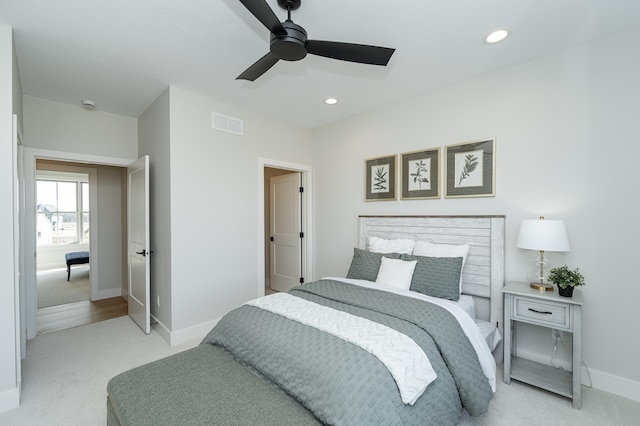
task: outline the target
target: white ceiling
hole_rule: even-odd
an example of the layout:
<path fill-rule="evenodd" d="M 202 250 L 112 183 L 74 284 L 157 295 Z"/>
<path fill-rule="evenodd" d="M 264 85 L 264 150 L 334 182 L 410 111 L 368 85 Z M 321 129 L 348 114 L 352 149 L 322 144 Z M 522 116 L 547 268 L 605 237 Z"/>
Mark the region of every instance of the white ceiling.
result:
<path fill-rule="evenodd" d="M 253 83 L 234 79 L 269 50 L 269 33 L 238 0 L 0 0 L 0 23 L 12 26 L 24 94 L 76 105 L 83 99 L 96 101 L 99 110 L 137 118 L 169 84 L 228 103 L 264 113 L 310 128 L 326 124 L 590 40 L 640 25 L 640 0 L 303 0 L 300 8 L 292 13 L 292 20 L 306 29 L 310 39 L 338 41 L 392 47 L 396 50 L 387 67 L 350 63 L 310 55 L 298 62 L 281 61 Z M 488 32 L 503 27 L 512 29 L 511 37 L 498 45 L 486 45 L 481 41 Z M 266 0 L 281 21 L 286 19 L 286 12 L 278 7 L 276 0 Z M 336 96 L 340 102 L 333 106 L 324 105 L 323 99 Z"/>

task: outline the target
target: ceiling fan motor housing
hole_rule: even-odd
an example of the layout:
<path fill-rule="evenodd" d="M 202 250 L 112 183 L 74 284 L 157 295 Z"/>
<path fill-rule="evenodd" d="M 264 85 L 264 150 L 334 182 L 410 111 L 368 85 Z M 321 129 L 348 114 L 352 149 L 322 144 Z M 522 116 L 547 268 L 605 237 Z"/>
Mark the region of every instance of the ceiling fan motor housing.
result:
<path fill-rule="evenodd" d="M 270 50 L 273 55 L 280 59 L 288 61 L 295 61 L 303 59 L 307 54 L 306 42 L 307 40 L 307 34 L 304 28 L 296 24 L 289 20 L 287 20 L 287 21 L 281 23 L 287 34 L 271 34 Z"/>

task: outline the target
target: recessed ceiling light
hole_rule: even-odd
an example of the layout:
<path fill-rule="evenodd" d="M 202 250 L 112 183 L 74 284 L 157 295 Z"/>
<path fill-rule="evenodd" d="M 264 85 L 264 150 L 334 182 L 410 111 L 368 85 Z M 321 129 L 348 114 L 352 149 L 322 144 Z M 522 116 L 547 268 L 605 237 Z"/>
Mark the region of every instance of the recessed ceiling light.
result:
<path fill-rule="evenodd" d="M 494 31 L 489 34 L 484 38 L 484 42 L 487 44 L 494 44 L 502 41 L 508 37 L 510 35 L 511 31 L 508 29 L 501 29 Z"/>
<path fill-rule="evenodd" d="M 333 105 L 338 103 L 338 100 L 334 98 L 328 98 L 324 100 L 324 103 L 328 105 Z"/>

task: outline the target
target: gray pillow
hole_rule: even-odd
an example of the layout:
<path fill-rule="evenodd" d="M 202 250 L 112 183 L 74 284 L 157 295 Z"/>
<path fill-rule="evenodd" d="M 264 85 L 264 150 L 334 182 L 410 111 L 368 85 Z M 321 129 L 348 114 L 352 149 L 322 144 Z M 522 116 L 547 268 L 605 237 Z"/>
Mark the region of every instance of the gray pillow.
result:
<path fill-rule="evenodd" d="M 400 259 L 410 261 L 417 260 L 417 262 L 412 279 L 410 290 L 425 294 L 431 296 L 457 301 L 459 300 L 459 287 L 463 258 L 461 257 L 451 257 L 443 258 L 416 256 L 403 254 Z"/>
<path fill-rule="evenodd" d="M 364 250 L 358 248 L 354 248 L 354 253 L 350 267 L 346 278 L 355 279 L 359 279 L 371 281 L 376 281 L 381 262 L 382 257 L 387 257 L 393 259 L 400 259 L 400 254 L 396 253 L 391 253 L 385 254 L 372 252 Z"/>

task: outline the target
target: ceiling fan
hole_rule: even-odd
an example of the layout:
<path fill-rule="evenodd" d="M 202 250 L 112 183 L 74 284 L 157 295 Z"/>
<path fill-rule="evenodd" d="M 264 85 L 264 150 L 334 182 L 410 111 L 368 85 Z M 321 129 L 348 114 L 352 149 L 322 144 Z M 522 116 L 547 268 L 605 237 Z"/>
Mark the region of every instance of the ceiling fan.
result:
<path fill-rule="evenodd" d="M 294 23 L 291 19 L 291 11 L 297 9 L 301 5 L 301 0 L 277 0 L 279 6 L 287 11 L 288 16 L 286 21 L 281 23 L 265 0 L 239 0 L 271 33 L 270 51 L 236 78 L 246 80 L 253 81 L 266 72 L 281 59 L 288 61 L 297 61 L 303 59 L 308 53 L 329 58 L 366 64 L 386 66 L 395 49 L 375 46 L 338 42 L 314 40 L 307 39 L 307 34 L 304 28 Z"/>

